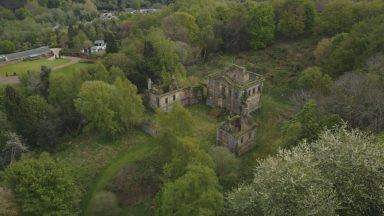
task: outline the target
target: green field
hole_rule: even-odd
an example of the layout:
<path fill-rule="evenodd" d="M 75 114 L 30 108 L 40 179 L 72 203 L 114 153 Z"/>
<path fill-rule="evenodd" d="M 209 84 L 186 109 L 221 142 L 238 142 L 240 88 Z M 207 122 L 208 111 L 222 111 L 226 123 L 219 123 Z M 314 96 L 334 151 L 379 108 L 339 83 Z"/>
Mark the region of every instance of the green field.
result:
<path fill-rule="evenodd" d="M 41 66 L 44 65 L 52 68 L 61 65 L 68 63 L 71 60 L 63 59 L 52 60 L 44 59 L 40 59 L 38 60 L 28 61 L 24 61 L 17 63 L 8 65 L 0 66 L 0 76 L 13 75 L 15 72 L 17 76 L 24 74 L 29 70 L 34 72 L 39 71 L 40 71 Z"/>
<path fill-rule="evenodd" d="M 58 70 L 54 71 L 54 73 L 52 73 L 52 76 L 62 75 L 65 76 L 69 76 L 75 73 L 79 73 L 81 70 L 82 69 L 86 68 L 91 65 L 93 64 L 91 63 L 84 63 L 80 62 L 75 64 L 74 64 L 67 67 L 62 68 Z"/>

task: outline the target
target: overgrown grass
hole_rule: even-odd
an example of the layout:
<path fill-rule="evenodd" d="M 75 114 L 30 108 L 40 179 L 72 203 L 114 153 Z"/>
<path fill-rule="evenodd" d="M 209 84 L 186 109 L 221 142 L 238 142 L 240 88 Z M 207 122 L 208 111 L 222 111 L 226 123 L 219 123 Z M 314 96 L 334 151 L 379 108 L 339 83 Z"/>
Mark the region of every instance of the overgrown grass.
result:
<path fill-rule="evenodd" d="M 87 193 L 88 194 L 86 198 L 84 203 L 85 215 L 90 215 L 90 205 L 94 196 L 99 192 L 105 189 L 108 184 L 109 184 L 111 180 L 118 172 L 120 170 L 125 166 L 135 161 L 144 158 L 148 154 L 154 149 L 156 145 L 153 142 L 154 139 L 147 137 L 142 142 L 144 143 L 137 144 L 129 149 L 125 152 L 121 153 L 117 158 L 111 161 L 107 168 L 102 171 L 99 176 L 97 180 Z"/>
<path fill-rule="evenodd" d="M 207 150 L 210 146 L 215 145 L 216 139 L 216 131 L 222 119 L 217 119 L 214 114 L 215 110 L 203 104 L 199 104 L 188 107 L 188 109 L 193 117 L 193 124 L 195 129 L 194 134 L 190 135 L 193 137 L 198 141 L 201 147 Z"/>
<path fill-rule="evenodd" d="M 10 76 L 14 74 L 15 73 L 19 76 L 25 74 L 28 70 L 32 72 L 39 72 L 42 66 L 44 65 L 52 68 L 61 65 L 65 64 L 69 62 L 69 60 L 65 59 L 47 60 L 49 59 L 38 59 L 40 60 L 23 61 L 13 64 L 6 65 L 2 66 L 0 66 L 0 76 L 6 76 L 7 73 Z"/>
<path fill-rule="evenodd" d="M 276 154 L 283 144 L 282 140 L 283 136 L 282 128 L 288 119 L 290 119 L 293 114 L 292 107 L 291 109 L 290 105 L 270 95 L 263 95 L 261 102 L 261 108 L 252 114 L 253 119 L 258 124 L 256 135 L 256 145 L 254 149 L 250 152 L 241 157 L 242 163 L 244 168 L 242 172 L 244 178 L 251 178 L 253 175 L 253 171 L 254 167 L 258 164 L 258 161 L 272 155 Z"/>
<path fill-rule="evenodd" d="M 250 179 L 258 160 L 277 153 L 278 149 L 282 146 L 282 126 L 293 114 L 293 110 L 288 101 L 289 93 L 294 90 L 296 79 L 302 69 L 312 64 L 313 60 L 311 56 L 314 46 L 313 41 L 309 40 L 305 42 L 278 43 L 261 51 L 242 53 L 235 58 L 231 56 L 220 56 L 205 64 L 189 67 L 189 74 L 197 77 L 205 82 L 207 74 L 222 70 L 224 66 L 235 62 L 240 65 L 244 65 L 250 70 L 264 75 L 266 80 L 261 101 L 263 108 L 251 114 L 258 125 L 256 139 L 256 147 L 250 152 L 239 158 L 242 162 L 242 175 L 245 180 Z M 94 195 L 101 190 L 106 190 L 107 185 L 120 170 L 135 161 L 145 158 L 145 155 L 155 148 L 157 140 L 139 131 L 134 131 L 113 141 L 109 141 L 88 135 L 81 136 L 65 144 L 67 148 L 57 154 L 58 158 L 70 166 L 84 192 L 83 209 L 87 210 Z M 218 111 L 201 104 L 188 107 L 192 115 L 196 129 L 192 135 L 202 147 L 207 150 L 215 144 L 216 132 L 218 126 L 224 121 L 224 117 L 218 117 Z M 134 206 L 124 206 L 122 215 L 153 215 L 153 210 L 149 209 L 153 201 L 153 196 Z M 64 76 L 76 73 L 89 64 L 79 63 L 54 72 L 54 75 L 59 74 Z"/>
<path fill-rule="evenodd" d="M 111 176 L 121 168 L 128 161 L 138 159 L 157 145 L 154 139 L 140 131 L 135 130 L 115 140 L 108 140 L 93 134 L 83 135 L 76 138 L 63 144 L 64 149 L 57 153 L 56 154 L 57 159 L 68 165 L 72 173 L 75 177 L 83 194 L 83 199 L 82 206 L 84 210 L 87 209 L 90 200 L 95 193 L 101 189 Z"/>

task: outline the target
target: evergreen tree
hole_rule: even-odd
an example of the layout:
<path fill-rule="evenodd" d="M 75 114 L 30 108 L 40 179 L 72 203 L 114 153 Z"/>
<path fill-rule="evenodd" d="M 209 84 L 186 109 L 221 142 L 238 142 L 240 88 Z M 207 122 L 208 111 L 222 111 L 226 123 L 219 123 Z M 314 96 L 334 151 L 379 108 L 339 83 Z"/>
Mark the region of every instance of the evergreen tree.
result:
<path fill-rule="evenodd" d="M 106 52 L 109 53 L 115 53 L 119 51 L 115 35 L 111 32 L 107 32 L 104 34 L 106 45 L 107 43 L 107 47 Z"/>

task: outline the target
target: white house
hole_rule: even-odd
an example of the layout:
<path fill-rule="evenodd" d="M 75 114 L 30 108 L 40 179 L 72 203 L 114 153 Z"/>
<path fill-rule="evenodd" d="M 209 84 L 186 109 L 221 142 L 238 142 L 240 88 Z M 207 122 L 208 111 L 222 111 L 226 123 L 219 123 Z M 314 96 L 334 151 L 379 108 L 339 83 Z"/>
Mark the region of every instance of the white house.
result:
<path fill-rule="evenodd" d="M 90 50 L 86 49 L 83 51 L 90 54 L 98 53 L 99 52 L 106 51 L 107 45 L 104 40 L 97 40 L 95 42 L 94 40 L 93 46 L 88 49 Z"/>

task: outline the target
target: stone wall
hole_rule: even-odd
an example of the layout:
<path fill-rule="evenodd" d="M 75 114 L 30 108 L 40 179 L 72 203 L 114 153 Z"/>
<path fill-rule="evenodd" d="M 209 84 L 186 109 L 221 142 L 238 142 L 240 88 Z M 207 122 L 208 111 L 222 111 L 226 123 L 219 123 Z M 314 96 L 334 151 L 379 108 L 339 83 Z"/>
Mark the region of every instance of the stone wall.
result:
<path fill-rule="evenodd" d="M 200 86 L 197 86 L 193 87 L 189 87 L 181 89 L 176 90 L 162 94 L 156 94 L 152 92 L 149 92 L 149 105 L 152 109 L 156 109 L 159 108 L 166 112 L 168 112 L 172 110 L 172 106 L 175 102 L 179 102 L 184 106 L 186 106 L 196 104 L 202 102 L 205 96 L 204 93 L 204 87 Z"/>

